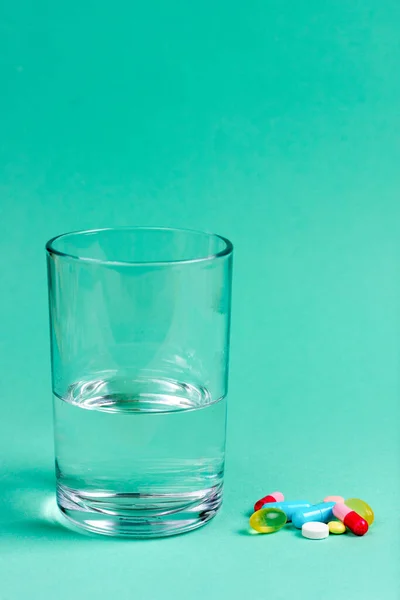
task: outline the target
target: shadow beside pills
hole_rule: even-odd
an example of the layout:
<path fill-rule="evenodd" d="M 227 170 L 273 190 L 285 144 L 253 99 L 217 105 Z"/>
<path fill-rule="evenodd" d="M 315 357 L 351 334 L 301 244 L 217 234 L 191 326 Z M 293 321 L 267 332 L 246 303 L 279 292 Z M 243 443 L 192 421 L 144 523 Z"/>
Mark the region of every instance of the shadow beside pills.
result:
<path fill-rule="evenodd" d="M 237 529 L 237 533 L 242 536 L 258 536 L 262 537 L 269 534 L 261 534 L 249 527 L 244 527 L 238 530 Z"/>
<path fill-rule="evenodd" d="M 290 523 L 286 523 L 282 528 L 277 531 L 269 533 L 264 533 L 256 531 L 250 527 L 244 527 L 238 530 L 237 529 L 237 534 L 248 537 L 250 536 L 263 538 L 270 537 L 274 537 L 278 535 L 293 535 L 293 532 L 299 531 Z M 301 535 L 301 530 L 300 533 Z"/>
<path fill-rule="evenodd" d="M 274 537 L 278 535 L 284 535 L 312 542 L 322 542 L 334 538 L 339 538 L 337 539 L 345 538 L 346 542 L 351 539 L 356 540 L 363 539 L 359 536 L 354 535 L 348 528 L 344 533 L 339 535 L 330 533 L 328 537 L 323 539 L 318 540 L 308 539 L 302 535 L 302 530 L 297 528 L 290 522 L 281 529 L 272 533 L 261 533 L 254 530 L 250 527 L 244 527 L 238 530 L 236 534 L 247 537 L 256 537 L 265 538 Z M 366 535 L 371 535 L 371 528 Z"/>

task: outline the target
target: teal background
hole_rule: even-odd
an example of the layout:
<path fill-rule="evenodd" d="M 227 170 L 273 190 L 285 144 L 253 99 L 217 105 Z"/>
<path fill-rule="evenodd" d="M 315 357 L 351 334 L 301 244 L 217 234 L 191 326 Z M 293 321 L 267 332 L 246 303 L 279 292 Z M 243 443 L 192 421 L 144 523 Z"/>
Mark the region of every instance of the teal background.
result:
<path fill-rule="evenodd" d="M 0 546 L 0 600 L 94 598 L 144 599 L 203 598 L 397 600 L 399 592 L 400 547 L 396 522 L 399 502 L 399 309 L 400 5 L 398 0 L 304 0 L 192 1 L 167 0 L 67 3 L 19 0 L 3 4 L 0 22 L 0 162 L 1 291 Z M 63 528 L 50 509 L 54 490 L 50 375 L 44 242 L 55 234 L 74 229 L 128 224 L 176 226 L 214 230 L 235 242 L 235 265 L 228 447 L 225 500 L 222 513 L 203 529 L 180 537 L 146 542 L 91 538 Z M 307 498 L 316 502 L 328 494 L 362 497 L 376 510 L 376 522 L 366 537 L 339 536 L 319 543 L 306 541 L 289 529 L 272 536 L 252 536 L 247 530 L 248 512 L 255 500 L 278 488 L 289 498 Z"/>

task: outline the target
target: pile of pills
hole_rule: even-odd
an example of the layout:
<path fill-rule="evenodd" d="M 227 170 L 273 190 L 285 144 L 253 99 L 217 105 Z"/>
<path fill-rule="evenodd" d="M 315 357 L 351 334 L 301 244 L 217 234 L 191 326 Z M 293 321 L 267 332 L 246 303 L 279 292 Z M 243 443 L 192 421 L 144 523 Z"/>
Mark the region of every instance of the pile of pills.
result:
<path fill-rule="evenodd" d="M 374 521 L 374 513 L 370 506 L 362 500 L 355 498 L 350 498 L 346 500 L 340 496 L 328 496 L 320 503 L 313 505 L 307 501 L 302 500 L 294 501 L 285 501 L 284 495 L 280 492 L 274 492 L 257 501 L 254 506 L 254 512 L 250 518 L 250 527 L 260 533 L 272 533 L 280 530 L 287 522 L 291 522 L 296 528 L 301 529 L 303 536 L 309 539 L 323 539 L 328 537 L 330 533 L 338 535 L 344 533 L 348 530 L 358 536 L 363 536 Z"/>

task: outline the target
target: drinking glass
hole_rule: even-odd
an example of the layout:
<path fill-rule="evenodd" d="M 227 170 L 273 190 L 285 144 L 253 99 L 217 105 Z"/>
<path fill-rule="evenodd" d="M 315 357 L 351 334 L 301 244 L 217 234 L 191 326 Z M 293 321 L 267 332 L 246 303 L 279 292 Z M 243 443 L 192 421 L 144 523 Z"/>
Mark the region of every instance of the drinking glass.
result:
<path fill-rule="evenodd" d="M 58 505 L 67 518 L 85 529 L 104 534 L 143 537 L 167 536 L 197 528 L 211 519 L 220 508 L 223 488 L 231 297 L 232 244 L 221 236 L 189 230 L 133 227 L 72 232 L 54 238 L 46 244 L 48 270 L 57 499 Z"/>

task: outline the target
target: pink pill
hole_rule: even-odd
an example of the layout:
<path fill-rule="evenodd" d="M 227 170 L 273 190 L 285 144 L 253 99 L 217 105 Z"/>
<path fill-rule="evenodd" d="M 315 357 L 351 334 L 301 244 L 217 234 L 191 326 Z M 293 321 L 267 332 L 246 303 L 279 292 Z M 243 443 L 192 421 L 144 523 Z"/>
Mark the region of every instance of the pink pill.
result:
<path fill-rule="evenodd" d="M 363 536 L 368 530 L 368 523 L 359 515 L 354 511 L 353 511 L 343 503 L 336 503 L 332 509 L 334 516 L 341 520 L 347 528 L 351 530 L 355 535 L 359 536 Z"/>
<path fill-rule="evenodd" d="M 273 492 L 262 498 L 255 503 L 254 507 L 254 511 L 256 512 L 262 508 L 263 508 L 264 504 L 266 504 L 272 502 L 280 502 L 284 501 L 284 495 L 280 492 Z"/>
<path fill-rule="evenodd" d="M 344 503 L 344 498 L 340 496 L 337 496 L 334 495 L 330 496 L 326 496 L 328 497 L 324 498 L 324 502 L 329 502 Z"/>

